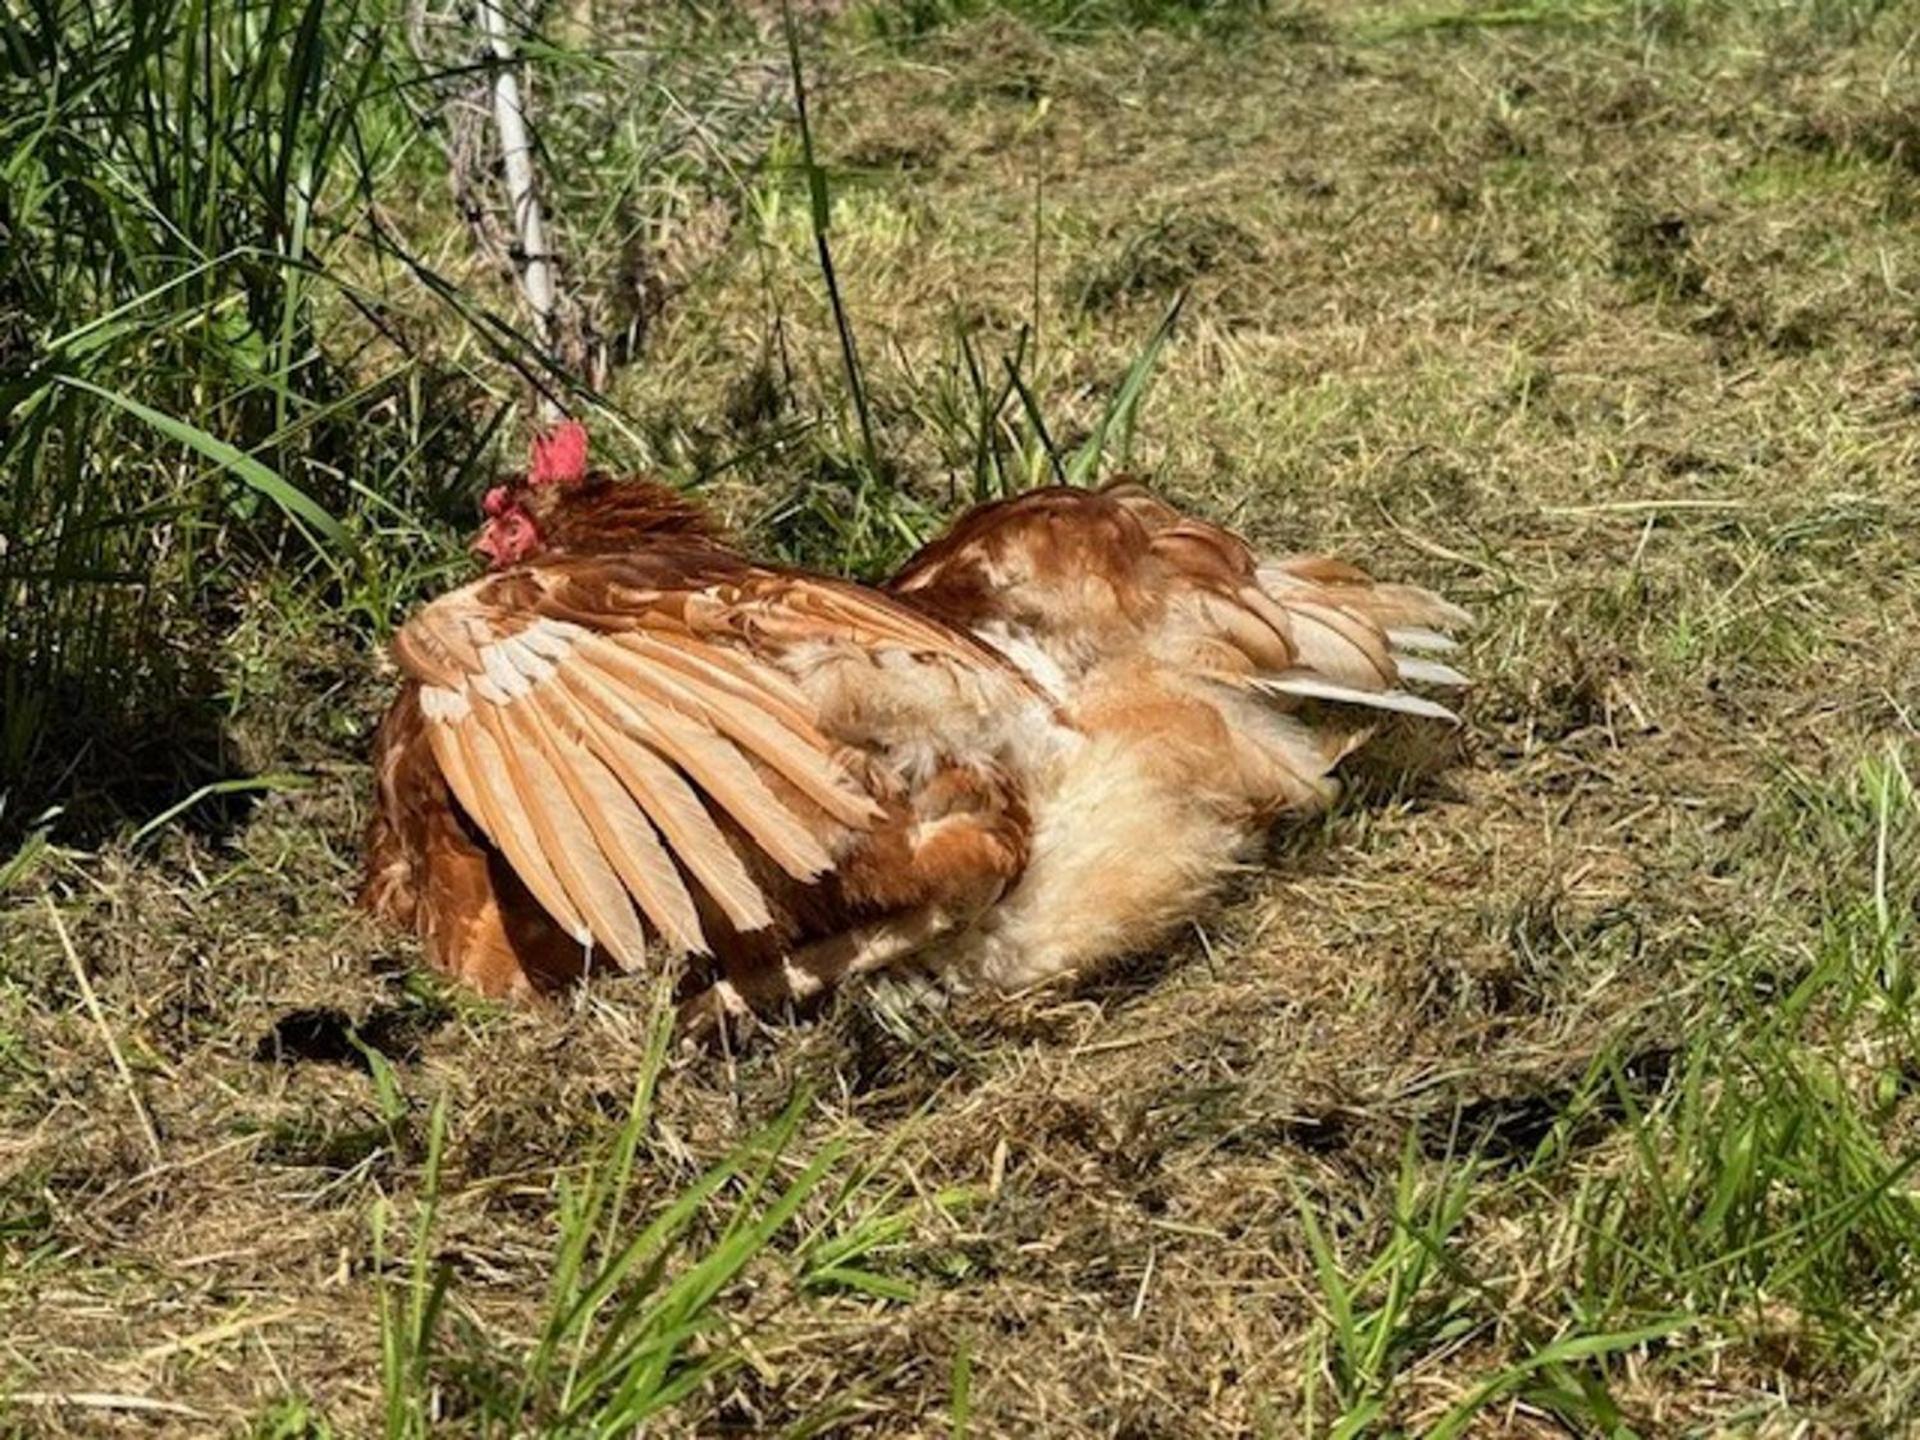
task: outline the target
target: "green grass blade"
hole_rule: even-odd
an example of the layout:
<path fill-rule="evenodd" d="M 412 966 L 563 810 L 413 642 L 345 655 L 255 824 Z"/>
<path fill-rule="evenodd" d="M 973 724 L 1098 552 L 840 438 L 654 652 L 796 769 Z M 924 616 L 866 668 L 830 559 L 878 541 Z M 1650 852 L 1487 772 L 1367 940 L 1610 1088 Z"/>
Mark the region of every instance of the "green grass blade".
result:
<path fill-rule="evenodd" d="M 1122 467 L 1130 463 L 1133 433 L 1139 404 L 1164 348 L 1170 338 L 1187 298 L 1183 291 L 1172 302 L 1144 346 L 1131 363 L 1123 380 L 1088 439 L 1079 447 L 1065 468 L 1064 480 L 1068 485 L 1085 486 L 1093 481 L 1106 454 L 1110 432 L 1117 423 L 1120 431 Z"/>
<path fill-rule="evenodd" d="M 1573 1337 L 1555 1342 L 1485 1380 L 1446 1413 L 1427 1434 L 1429 1440 L 1452 1440 L 1464 1432 L 1482 1410 L 1512 1391 L 1537 1372 L 1555 1366 L 1622 1353 L 1664 1339 L 1691 1323 L 1690 1317 L 1677 1316 L 1629 1331 Z"/>
<path fill-rule="evenodd" d="M 307 776 L 279 773 L 256 777 L 235 778 L 203 785 L 183 799 L 140 825 L 129 838 L 129 845 L 137 845 L 181 816 L 209 799 L 232 795 L 261 792 L 270 793 L 284 793 L 306 789 L 312 782 Z"/>
<path fill-rule="evenodd" d="M 160 412 L 139 401 L 74 376 L 62 375 L 59 383 L 90 393 L 138 418 L 168 438 L 185 445 L 227 471 L 276 504 L 305 531 L 316 532 L 341 552 L 353 553 L 356 547 L 345 527 L 306 494 L 255 459 L 195 425 Z"/>
<path fill-rule="evenodd" d="M 951 1369 L 949 1411 L 949 1428 L 950 1440 L 966 1440 L 970 1432 L 972 1384 L 972 1357 L 970 1345 L 963 1338 L 956 1346 Z"/>

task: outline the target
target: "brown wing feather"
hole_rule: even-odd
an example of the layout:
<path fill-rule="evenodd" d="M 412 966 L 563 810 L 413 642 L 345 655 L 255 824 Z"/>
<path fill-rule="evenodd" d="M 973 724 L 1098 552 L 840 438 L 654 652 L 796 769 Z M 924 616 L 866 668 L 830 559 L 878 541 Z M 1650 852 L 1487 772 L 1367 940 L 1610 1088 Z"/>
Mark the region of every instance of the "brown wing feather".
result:
<path fill-rule="evenodd" d="M 1017 690 L 1023 683 L 979 643 L 888 599 L 828 581 L 751 566 L 705 551 L 684 582 L 657 555 L 552 561 L 479 582 L 427 608 L 404 629 L 395 653 L 422 689 L 420 705 L 435 757 L 456 797 L 550 916 L 577 936 L 598 942 L 625 966 L 642 963 L 649 931 L 681 950 L 708 950 L 699 894 L 739 933 L 766 930 L 777 919 L 748 861 L 753 850 L 802 884 L 833 869 L 841 838 L 875 823 L 883 809 L 838 759 L 843 752 L 796 679 L 824 655 L 898 651 L 992 673 Z M 801 657 L 793 674 L 780 668 L 789 652 Z"/>
<path fill-rule="evenodd" d="M 440 768 L 463 806 L 506 857 L 530 892 L 562 927 L 583 942 L 590 932 L 542 851 L 534 826 L 511 787 L 498 782 L 506 767 L 496 739 L 483 725 L 447 726 L 429 723 L 428 732 Z"/>
<path fill-rule="evenodd" d="M 574 788 L 576 800 L 609 861 L 644 914 L 671 946 L 693 954 L 705 949 L 697 908 L 678 869 L 644 811 L 595 750 L 590 724 L 572 696 L 556 693 L 536 697 L 550 725 L 569 727 L 582 738 L 563 773 Z"/>
<path fill-rule="evenodd" d="M 1321 556 L 1263 562 L 1238 535 L 1181 513 L 1137 484 L 1121 483 L 1096 492 L 1053 487 L 974 509 L 907 563 L 890 587 L 894 594 L 949 623 L 1039 646 L 1067 676 L 1136 651 L 1181 669 L 1283 698 L 1287 694 L 1425 714 L 1447 714 L 1444 708 L 1402 695 L 1403 678 L 1422 684 L 1459 685 L 1465 678 L 1445 665 L 1401 654 L 1446 648 L 1446 633 L 1471 622 L 1464 611 L 1414 586 L 1375 584 L 1362 570 Z"/>

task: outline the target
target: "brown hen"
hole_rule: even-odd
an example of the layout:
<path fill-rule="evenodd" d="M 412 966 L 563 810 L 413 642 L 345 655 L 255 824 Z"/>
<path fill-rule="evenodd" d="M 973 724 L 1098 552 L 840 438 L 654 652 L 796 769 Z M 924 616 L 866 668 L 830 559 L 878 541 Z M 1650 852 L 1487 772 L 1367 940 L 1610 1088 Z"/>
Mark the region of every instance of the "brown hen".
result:
<path fill-rule="evenodd" d="M 580 977 L 599 956 L 631 970 L 662 950 L 694 956 L 710 1009 L 811 993 L 848 972 L 890 962 L 971 921 L 1025 865 L 1029 823 L 1021 790 L 1007 767 L 1064 735 L 1049 701 L 994 651 L 880 593 L 802 572 L 750 563 L 715 539 L 700 515 L 663 487 L 584 475 L 557 442 L 538 452 L 526 484 L 490 494 L 482 548 L 502 569 L 431 604 L 403 627 L 393 651 L 407 680 L 375 740 L 377 802 L 368 837 L 367 907 L 420 935 L 429 962 L 491 994 L 524 995 Z"/>
<path fill-rule="evenodd" d="M 1316 557 L 1262 564 L 1237 536 L 1179 514 L 1138 486 L 1040 491 L 972 511 L 880 591 L 745 559 L 719 541 L 698 511 L 664 487 L 586 474 L 584 434 L 569 424 L 539 444 L 525 482 L 490 493 L 480 547 L 498 571 L 426 607 L 393 647 L 408 680 L 375 741 L 379 797 L 369 834 L 366 904 L 419 934 L 430 962 L 494 995 L 544 991 L 581 975 L 601 956 L 632 969 L 662 950 L 692 956 L 693 1012 L 703 1017 L 813 994 L 846 975 L 918 956 L 960 981 L 1017 989 L 1152 943 L 1195 910 L 1277 815 L 1320 808 L 1336 789 L 1330 774 L 1382 714 L 1452 718 L 1403 683 L 1458 684 L 1458 672 L 1429 657 L 1467 617 L 1436 597 Z"/>

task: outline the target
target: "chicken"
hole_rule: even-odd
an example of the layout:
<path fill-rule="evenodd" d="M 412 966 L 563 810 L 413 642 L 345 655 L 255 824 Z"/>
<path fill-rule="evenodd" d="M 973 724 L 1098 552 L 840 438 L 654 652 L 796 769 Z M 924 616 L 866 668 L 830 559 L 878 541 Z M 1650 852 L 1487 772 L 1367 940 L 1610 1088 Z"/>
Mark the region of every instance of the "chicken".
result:
<path fill-rule="evenodd" d="M 1017 774 L 1069 736 L 1050 702 L 1019 670 L 983 644 L 874 590 L 746 560 L 720 542 L 697 510 L 665 487 L 586 474 L 584 434 L 569 424 L 538 445 L 525 481 L 490 492 L 480 548 L 495 572 L 430 604 L 404 626 L 392 648 L 406 681 L 375 739 L 377 805 L 368 830 L 365 906 L 419 934 L 428 962 L 492 995 L 547 991 L 582 975 L 599 956 L 632 970 L 663 950 L 695 957 L 696 1015 L 814 993 L 850 972 L 890 963 L 971 922 L 1026 865 L 1030 820 Z"/>
<path fill-rule="evenodd" d="M 698 1024 L 820 992 L 847 975 L 917 958 L 962 983 L 1013 989 L 1082 970 L 1152 942 L 1199 907 L 1277 816 L 1321 808 L 1336 792 L 1332 772 L 1382 714 L 1445 722 L 1451 713 L 1402 683 L 1453 685 L 1463 677 L 1433 656 L 1467 617 L 1436 597 L 1316 557 L 1263 564 L 1229 532 L 1181 515 L 1138 486 L 1042 490 L 970 512 L 880 591 L 745 559 L 719 540 L 702 514 L 672 490 L 587 473 L 584 431 L 569 423 L 539 442 L 524 480 L 489 493 L 480 549 L 495 572 L 429 605 L 400 632 L 393 650 L 408 680 L 376 738 L 377 806 L 368 834 L 367 906 L 419 934 L 429 962 L 493 995 L 543 992 L 582 975 L 600 955 L 631 970 L 662 950 L 691 956 L 687 1017 Z"/>

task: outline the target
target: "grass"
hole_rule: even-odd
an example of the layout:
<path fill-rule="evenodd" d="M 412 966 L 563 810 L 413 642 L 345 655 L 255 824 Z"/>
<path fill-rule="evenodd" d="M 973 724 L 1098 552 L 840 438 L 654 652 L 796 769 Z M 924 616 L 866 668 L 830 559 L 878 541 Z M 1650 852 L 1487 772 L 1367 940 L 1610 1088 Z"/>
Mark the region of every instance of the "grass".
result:
<path fill-rule="evenodd" d="M 916 1226 L 921 1209 L 948 1216 L 965 1201 L 958 1193 L 900 1202 L 900 1186 L 875 1184 L 885 1152 L 856 1166 L 836 1187 L 827 1184 L 845 1157 L 845 1142 L 830 1142 L 789 1177 L 779 1174 L 810 1098 L 802 1091 L 770 1122 L 677 1193 L 657 1199 L 645 1224 L 629 1211 L 647 1202 L 645 1181 L 634 1173 L 668 1048 L 672 1010 L 662 995 L 628 1115 L 604 1153 L 587 1162 L 581 1177 L 561 1176 L 551 1279 L 537 1336 L 527 1346 L 488 1335 L 473 1317 L 459 1327 L 465 1354 L 449 1366 L 442 1354 L 452 1270 L 435 1259 L 433 1238 L 446 1127 L 445 1108 L 436 1104 L 429 1122 L 418 1214 L 404 1276 L 381 1290 L 380 1309 L 384 1434 L 392 1440 L 429 1435 L 451 1419 L 478 1434 L 628 1435 L 750 1361 L 750 1337 L 769 1324 L 780 1303 L 845 1291 L 889 1303 L 914 1300 L 917 1287 L 880 1269 Z M 765 1291 L 737 1299 L 748 1267 L 766 1268 L 777 1246 L 783 1284 L 771 1302 Z M 384 1255 L 389 1212 L 378 1204 L 373 1215 L 375 1259 Z M 700 1229 L 710 1207 L 719 1210 L 710 1234 Z"/>
<path fill-rule="evenodd" d="M 376 11 L 269 0 L 257 5 L 166 5 L 113 13 L 52 0 L 5 16 L 8 178 L 3 292 L 18 335 L 3 370 L 8 421 L 0 456 L 10 478 L 0 525 L 12 539 L 0 563 L 7 622 L 0 634 L 0 691 L 8 698 L 0 742 L 0 822 L 15 833 L 50 797 L 79 812 L 96 796 L 90 777 L 192 788 L 196 763 L 221 764 L 206 693 L 216 681 L 195 659 L 237 567 L 276 566 L 344 610 L 355 609 L 368 560 L 341 519 L 349 471 L 377 472 L 388 501 L 418 515 L 464 476 L 424 407 L 460 388 L 405 342 L 330 346 L 320 336 L 330 308 L 377 308 L 345 264 L 361 245 L 372 176 L 399 164 L 411 142 L 399 108 L 369 101 L 398 83 Z"/>
<path fill-rule="evenodd" d="M 0 883 L 0 1430 L 61 1436 L 132 1422 L 180 1435 L 685 1434 L 1617 1435 L 1903 1433 L 1919 1419 L 1914 937 L 1920 898 L 1914 400 L 1913 5 L 943 5 L 795 14 L 806 132 L 780 12 L 646 13 L 603 0 L 551 15 L 533 77 L 571 288 L 611 364 L 590 413 L 601 450 L 701 491 L 757 548 L 855 573 L 883 572 L 956 506 L 1049 479 L 1135 471 L 1274 548 L 1326 548 L 1442 587 L 1480 612 L 1469 757 L 1435 789 L 1368 796 L 1274 842 L 1271 863 L 1184 941 L 1061 994 L 1005 1001 L 880 982 L 727 1058 L 664 1055 L 651 985 L 612 980 L 554 1013 L 505 1013 L 410 974 L 414 949 L 351 912 L 367 735 L 386 695 L 376 645 L 415 599 L 458 576 L 471 494 L 524 430 L 526 348 L 500 260 L 477 250 L 444 185 L 464 54 L 453 30 L 406 45 L 379 9 L 181 7 L 150 33 L 73 9 L 9 11 L 3 251 L 1 357 L 7 733 L 34 786 L 10 791 Z M 152 73 L 166 127 L 216 125 L 225 148 L 153 150 L 102 96 Z M 52 35 L 105 90 L 51 92 L 24 56 Z M 277 160 L 316 176 L 297 267 Z M 339 538 L 212 442 L 232 447 L 340 523 Z M 160 224 L 130 198 L 169 187 L 188 223 Z M 233 35 L 283 34 L 249 73 Z"/>

